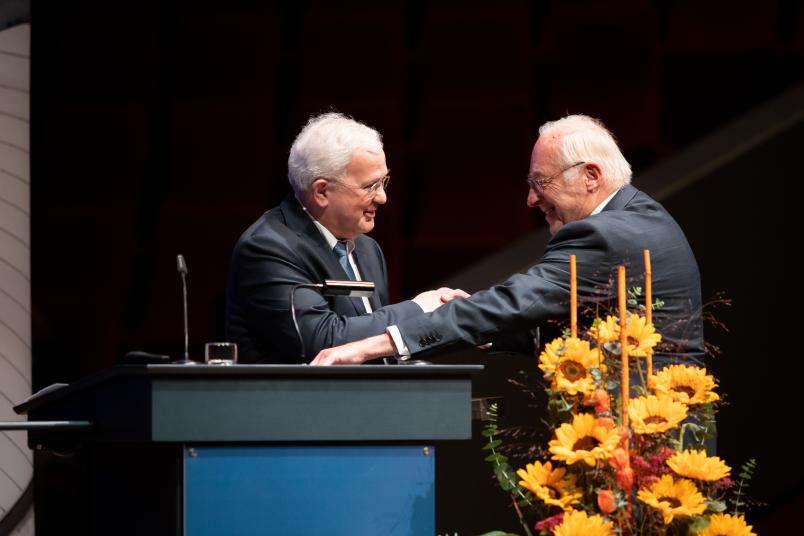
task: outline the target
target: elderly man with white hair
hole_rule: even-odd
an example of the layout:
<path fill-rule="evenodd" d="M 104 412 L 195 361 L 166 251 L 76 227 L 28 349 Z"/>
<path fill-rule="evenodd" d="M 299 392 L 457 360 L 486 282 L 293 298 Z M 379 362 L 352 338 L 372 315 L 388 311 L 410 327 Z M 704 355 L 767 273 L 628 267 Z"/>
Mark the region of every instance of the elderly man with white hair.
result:
<path fill-rule="evenodd" d="M 525 273 L 513 275 L 503 283 L 464 299 L 457 299 L 428 314 L 402 320 L 383 334 L 336 348 L 323 350 L 312 363 L 318 365 L 358 363 L 377 357 L 390 355 L 423 357 L 463 347 L 519 338 L 552 321 L 569 319 L 570 291 L 569 257 L 577 256 L 578 302 L 604 313 L 614 303 L 617 267 L 625 264 L 633 286 L 641 286 L 644 269 L 643 250 L 650 249 L 653 278 L 653 295 L 664 302 L 664 306 L 653 314 L 654 322 L 663 335 L 663 343 L 654 359 L 659 364 L 674 361 L 701 362 L 704 356 L 700 279 L 697 262 L 680 227 L 661 205 L 631 185 L 631 169 L 611 134 L 600 121 L 583 115 L 572 115 L 542 126 L 533 149 L 528 177 L 527 206 L 543 211 L 552 236 L 541 259 Z"/>
<path fill-rule="evenodd" d="M 408 301 L 390 305 L 385 261 L 379 245 L 364 234 L 373 230 L 378 209 L 386 203 L 390 178 L 380 135 L 376 130 L 338 113 L 326 113 L 310 119 L 293 143 L 288 161 L 288 176 L 293 192 L 278 206 L 267 212 L 243 233 L 233 250 L 227 287 L 226 320 L 227 339 L 238 343 L 239 361 L 245 363 L 297 363 L 311 359 L 322 349 L 382 333 L 388 326 L 431 310 L 463 292 L 444 288 L 423 293 Z M 295 307 L 301 341 L 295 330 L 289 295 L 297 285 L 322 283 L 326 279 L 373 281 L 377 290 L 371 298 L 325 297 L 317 290 L 300 287 L 295 293 Z"/>

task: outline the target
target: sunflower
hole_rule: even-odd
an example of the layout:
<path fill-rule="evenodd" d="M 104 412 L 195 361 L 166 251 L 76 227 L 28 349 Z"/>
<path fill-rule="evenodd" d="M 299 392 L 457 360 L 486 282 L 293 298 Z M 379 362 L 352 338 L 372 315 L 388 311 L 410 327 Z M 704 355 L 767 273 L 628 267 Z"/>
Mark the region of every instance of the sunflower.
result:
<path fill-rule="evenodd" d="M 707 528 L 697 534 L 700 536 L 756 536 L 756 533 L 752 531 L 752 526 L 747 524 L 742 516 L 734 516 L 727 514 L 713 514 L 709 519 L 710 524 Z"/>
<path fill-rule="evenodd" d="M 661 512 L 665 524 L 671 523 L 674 518 L 701 514 L 707 509 L 706 499 L 701 495 L 693 482 L 686 479 L 674 480 L 673 475 L 666 474 L 648 488 L 643 488 L 638 491 L 636 498 Z"/>
<path fill-rule="evenodd" d="M 670 365 L 660 371 L 652 377 L 652 386 L 657 394 L 665 394 L 670 396 L 675 400 L 688 405 L 697 405 L 712 402 L 719 399 L 719 395 L 712 391 L 716 386 L 714 376 L 706 374 L 706 369 L 698 367 L 682 365 Z"/>
<path fill-rule="evenodd" d="M 589 394 L 595 391 L 597 387 L 591 372 L 591 368 L 598 368 L 605 372 L 605 366 L 601 362 L 601 355 L 597 349 L 591 349 L 588 341 L 581 340 L 577 338 L 569 338 L 565 340 L 557 339 L 549 344 L 541 354 L 539 367 L 545 374 L 545 378 L 552 378 L 552 389 L 564 391 L 571 395 L 577 395 L 578 393 Z"/>
<path fill-rule="evenodd" d="M 626 320 L 626 337 L 629 355 L 634 356 L 645 356 L 647 351 L 656 346 L 661 340 L 661 335 L 657 333 L 652 323 L 648 323 L 645 317 L 633 314 L 629 314 Z M 590 337 L 597 340 L 599 344 L 620 341 L 620 330 L 618 319 L 613 316 L 607 316 L 605 321 L 598 320 L 589 331 Z"/>
<path fill-rule="evenodd" d="M 598 424 L 594 415 L 588 414 L 576 414 L 572 423 L 564 423 L 555 431 L 556 439 L 549 441 L 549 449 L 554 460 L 563 461 L 569 465 L 582 461 L 593 467 L 597 460 L 604 460 L 609 458 L 614 450 L 619 445 L 620 435 L 616 428 L 610 430 Z"/>
<path fill-rule="evenodd" d="M 661 340 L 661 335 L 656 332 L 652 323 L 648 324 L 646 318 L 641 316 L 632 314 L 628 316 L 626 323 L 626 333 L 629 355 L 634 356 L 645 356 L 647 351 L 656 346 Z"/>
<path fill-rule="evenodd" d="M 630 399 L 628 406 L 628 412 L 634 434 L 650 434 L 664 432 L 678 426 L 687 416 L 687 408 L 684 404 L 675 401 L 667 396 L 651 396 Z"/>
<path fill-rule="evenodd" d="M 576 478 L 574 474 L 565 479 L 566 468 L 553 469 L 550 461 L 543 464 L 536 460 L 533 464 L 527 464 L 525 469 L 517 469 L 517 474 L 522 479 L 519 484 L 529 490 L 546 504 L 558 506 L 567 512 L 572 509 L 570 505 L 578 503 L 582 495 L 581 491 L 575 486 Z"/>
<path fill-rule="evenodd" d="M 589 331 L 590 337 L 596 340 L 600 344 L 611 342 L 619 341 L 619 328 L 618 319 L 614 316 L 608 315 L 605 320 L 596 319 Z"/>
<path fill-rule="evenodd" d="M 597 514 L 589 516 L 583 511 L 572 511 L 564 514 L 563 521 L 554 529 L 553 536 L 615 536 L 614 528 L 613 524 Z"/>
<path fill-rule="evenodd" d="M 704 450 L 684 450 L 686 451 L 676 453 L 666 461 L 667 465 L 677 474 L 681 476 L 698 480 L 709 481 L 714 481 L 719 480 L 729 475 L 731 468 L 727 465 L 717 456 L 712 457 L 708 457 Z"/>

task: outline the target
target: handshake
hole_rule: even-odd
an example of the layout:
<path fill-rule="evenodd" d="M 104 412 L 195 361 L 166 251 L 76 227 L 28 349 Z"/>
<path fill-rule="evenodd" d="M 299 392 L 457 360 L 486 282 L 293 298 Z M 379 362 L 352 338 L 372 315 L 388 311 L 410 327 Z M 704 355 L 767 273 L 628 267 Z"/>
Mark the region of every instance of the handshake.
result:
<path fill-rule="evenodd" d="M 456 298 L 467 298 L 471 295 L 460 289 L 453 289 L 446 287 L 442 287 L 438 289 L 422 292 L 412 300 L 420 306 L 424 312 L 430 312 L 436 309 L 442 305 Z"/>
<path fill-rule="evenodd" d="M 386 333 L 338 346 L 322 350 L 310 364 L 317 365 L 359 364 L 371 359 L 396 355 L 396 349 L 390 335 Z M 454 289 L 443 287 L 438 289 L 424 292 L 416 296 L 413 301 L 419 305 L 425 313 L 433 311 L 442 305 L 457 298 L 467 298 L 471 295 L 460 289 Z"/>

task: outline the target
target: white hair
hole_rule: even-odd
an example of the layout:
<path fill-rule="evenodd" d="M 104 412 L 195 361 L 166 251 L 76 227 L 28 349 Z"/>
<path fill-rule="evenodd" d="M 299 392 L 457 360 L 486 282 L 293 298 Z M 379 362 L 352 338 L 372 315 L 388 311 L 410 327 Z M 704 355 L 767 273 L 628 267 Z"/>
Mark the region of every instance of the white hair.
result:
<path fill-rule="evenodd" d="M 380 134 L 375 130 L 340 113 L 331 112 L 311 117 L 293 143 L 288 160 L 288 180 L 297 194 L 308 189 L 314 180 L 320 177 L 339 179 L 345 176 L 346 168 L 351 162 L 355 151 L 361 149 L 378 154 L 383 148 Z"/>
<path fill-rule="evenodd" d="M 614 188 L 619 188 L 631 182 L 632 172 L 630 165 L 622 154 L 612 134 L 600 120 L 584 115 L 570 115 L 561 119 L 546 123 L 540 127 L 539 132 L 540 136 L 550 136 L 558 139 L 558 165 L 563 168 L 578 162 L 594 162 L 601 167 L 605 181 Z M 567 182 L 572 182 L 578 173 L 566 177 Z"/>

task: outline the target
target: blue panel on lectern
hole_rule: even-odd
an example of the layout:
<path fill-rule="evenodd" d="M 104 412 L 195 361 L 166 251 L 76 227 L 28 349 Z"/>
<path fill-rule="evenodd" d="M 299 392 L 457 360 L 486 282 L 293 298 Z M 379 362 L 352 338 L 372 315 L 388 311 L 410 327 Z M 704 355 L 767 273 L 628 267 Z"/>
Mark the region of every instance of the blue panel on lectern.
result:
<path fill-rule="evenodd" d="M 222 535 L 232 536 L 278 534 L 289 535 L 334 534 L 374 535 L 431 535 L 435 533 L 434 465 L 435 449 L 431 446 L 322 446 L 261 447 L 205 447 L 185 448 L 185 527 L 187 536 Z"/>

